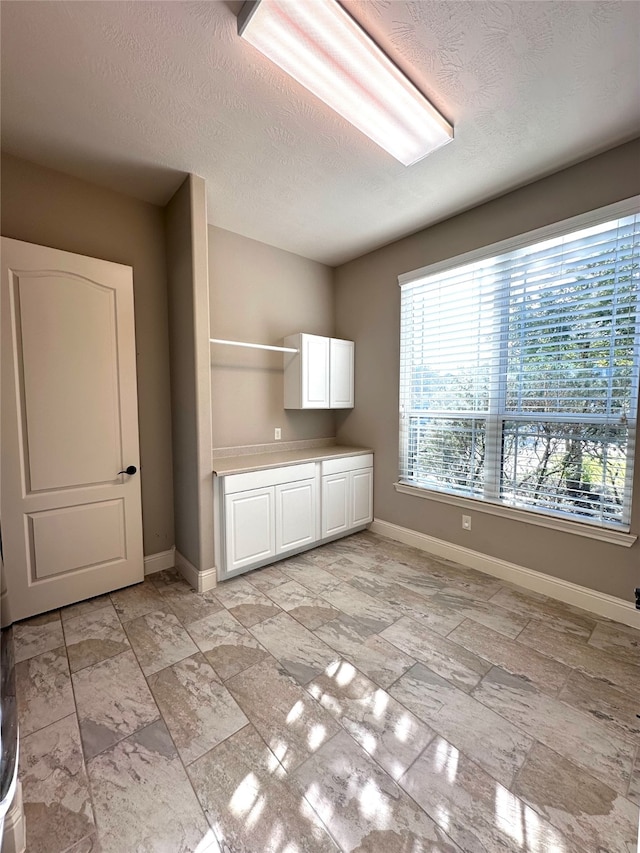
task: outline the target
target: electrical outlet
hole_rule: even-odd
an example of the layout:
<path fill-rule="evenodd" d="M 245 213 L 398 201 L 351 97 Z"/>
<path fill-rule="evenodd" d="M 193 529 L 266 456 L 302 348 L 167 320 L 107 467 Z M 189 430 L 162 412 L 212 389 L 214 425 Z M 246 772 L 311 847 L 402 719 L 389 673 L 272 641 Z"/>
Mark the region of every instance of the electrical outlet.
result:
<path fill-rule="evenodd" d="M 274 432 L 274 436 L 275 440 L 281 440 L 281 428 L 275 428 Z"/>
<path fill-rule="evenodd" d="M 471 516 L 469 515 L 462 515 L 462 529 L 470 531 L 471 529 Z"/>

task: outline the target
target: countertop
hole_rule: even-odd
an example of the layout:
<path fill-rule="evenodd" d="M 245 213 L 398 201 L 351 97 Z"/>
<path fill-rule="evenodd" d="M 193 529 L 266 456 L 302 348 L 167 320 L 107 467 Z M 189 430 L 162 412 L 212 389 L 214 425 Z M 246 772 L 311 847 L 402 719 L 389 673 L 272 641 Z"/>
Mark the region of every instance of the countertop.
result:
<path fill-rule="evenodd" d="M 213 473 L 220 476 L 249 472 L 287 466 L 307 462 L 316 462 L 344 457 L 369 454 L 373 453 L 372 449 L 361 447 L 336 445 L 334 446 L 285 451 L 274 451 L 265 453 L 223 457 L 213 459 Z"/>

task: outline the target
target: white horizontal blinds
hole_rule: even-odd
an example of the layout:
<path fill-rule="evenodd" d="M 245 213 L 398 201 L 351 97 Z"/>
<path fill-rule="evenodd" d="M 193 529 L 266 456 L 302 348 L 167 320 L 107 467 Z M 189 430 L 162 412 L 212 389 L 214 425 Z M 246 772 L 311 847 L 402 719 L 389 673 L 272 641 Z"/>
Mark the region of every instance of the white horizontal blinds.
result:
<path fill-rule="evenodd" d="M 400 386 L 402 407 L 400 476 L 402 481 L 607 525 L 626 526 L 629 520 L 638 387 L 638 288 L 640 281 L 640 215 L 632 215 L 409 282 L 402 285 Z"/>
<path fill-rule="evenodd" d="M 497 357 L 496 335 L 500 320 L 495 308 L 497 288 L 492 263 L 482 262 L 469 267 L 426 279 L 418 284 L 403 288 L 401 315 L 401 391 L 404 416 L 403 431 L 406 439 L 401 478 L 406 481 L 482 497 L 485 484 L 486 426 Z"/>

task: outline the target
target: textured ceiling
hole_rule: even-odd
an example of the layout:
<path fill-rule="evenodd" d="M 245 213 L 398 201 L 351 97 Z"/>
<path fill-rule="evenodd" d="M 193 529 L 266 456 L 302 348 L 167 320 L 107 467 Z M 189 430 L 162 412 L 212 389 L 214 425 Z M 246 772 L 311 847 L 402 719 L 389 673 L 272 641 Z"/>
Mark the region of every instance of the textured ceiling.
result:
<path fill-rule="evenodd" d="M 8 152 L 159 204 L 166 202 L 187 170 L 200 174 L 207 182 L 210 223 L 330 264 L 336 264 L 640 134 L 639 2 L 489 2 L 348 0 L 344 4 L 455 126 L 455 141 L 410 168 L 403 167 L 236 36 L 236 14 L 241 3 L 227 2 L 12 2 L 2 2 L 2 143 Z"/>

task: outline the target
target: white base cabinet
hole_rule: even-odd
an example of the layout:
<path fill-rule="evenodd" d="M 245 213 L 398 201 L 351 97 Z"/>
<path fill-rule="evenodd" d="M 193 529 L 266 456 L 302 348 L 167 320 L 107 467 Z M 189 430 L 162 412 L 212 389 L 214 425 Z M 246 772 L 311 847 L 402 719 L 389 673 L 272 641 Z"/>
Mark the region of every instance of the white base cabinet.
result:
<path fill-rule="evenodd" d="M 218 477 L 216 485 L 216 504 L 219 517 L 216 527 L 220 541 L 217 558 L 220 580 L 242 573 L 362 528 L 373 519 L 373 454 L 361 455 Z"/>
<path fill-rule="evenodd" d="M 322 537 L 325 538 L 347 533 L 373 521 L 373 478 L 372 455 L 332 460 L 322 463 Z"/>

